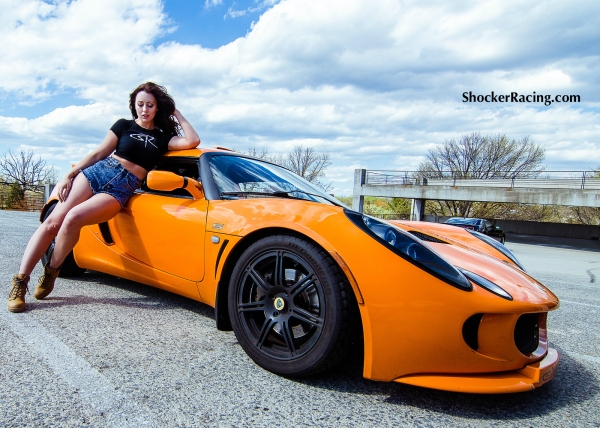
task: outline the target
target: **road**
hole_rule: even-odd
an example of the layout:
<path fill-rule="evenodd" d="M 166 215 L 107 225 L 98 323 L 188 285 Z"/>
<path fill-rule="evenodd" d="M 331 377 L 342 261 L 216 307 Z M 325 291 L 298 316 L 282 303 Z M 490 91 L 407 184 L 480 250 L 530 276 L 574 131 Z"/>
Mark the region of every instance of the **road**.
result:
<path fill-rule="evenodd" d="M 91 271 L 78 280 L 60 279 L 52 296 L 39 302 L 28 296 L 28 312 L 13 315 L 0 307 L 0 426 L 188 427 L 195 426 L 394 426 L 443 427 L 452 426 L 600 426 L 600 291 L 600 248 L 577 249 L 576 241 L 566 245 L 547 242 L 536 245 L 521 237 L 507 244 L 532 275 L 550 287 L 561 299 L 561 308 L 549 314 L 549 342 L 562 354 L 558 373 L 552 382 L 533 392 L 507 395 L 473 395 L 442 392 L 396 384 L 372 382 L 361 378 L 360 358 L 356 356 L 333 373 L 299 381 L 282 378 L 260 369 L 243 353 L 232 332 L 216 331 L 211 307 L 143 285 Z M 28 238 L 38 225 L 36 213 L 0 211 L 0 278 L 7 292 Z M 39 266 L 32 276 L 32 290 L 40 271 Z"/>

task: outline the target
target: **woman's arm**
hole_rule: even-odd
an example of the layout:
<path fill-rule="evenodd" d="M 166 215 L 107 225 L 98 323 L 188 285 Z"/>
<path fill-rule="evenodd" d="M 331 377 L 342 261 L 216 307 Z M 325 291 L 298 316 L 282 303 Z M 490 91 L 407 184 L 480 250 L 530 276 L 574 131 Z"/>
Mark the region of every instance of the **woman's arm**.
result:
<path fill-rule="evenodd" d="M 61 202 L 65 201 L 71 189 L 72 180 L 78 175 L 81 170 L 109 156 L 116 148 L 118 141 L 118 139 L 114 132 L 109 130 L 106 136 L 99 146 L 93 151 L 87 155 L 74 166 L 60 182 L 56 184 L 58 198 Z"/>
<path fill-rule="evenodd" d="M 180 110 L 176 109 L 173 114 L 176 118 L 180 125 L 184 133 L 184 137 L 176 136 L 172 137 L 168 145 L 168 150 L 178 150 L 189 149 L 197 147 L 200 143 L 200 139 L 198 135 L 192 126 L 179 111 Z"/>

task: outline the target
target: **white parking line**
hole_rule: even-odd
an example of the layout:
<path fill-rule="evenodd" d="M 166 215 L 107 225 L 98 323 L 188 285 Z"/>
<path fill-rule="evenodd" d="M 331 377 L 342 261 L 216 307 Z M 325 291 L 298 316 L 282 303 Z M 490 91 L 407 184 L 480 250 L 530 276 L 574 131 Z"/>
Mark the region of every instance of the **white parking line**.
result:
<path fill-rule="evenodd" d="M 599 308 L 600 310 L 600 305 L 596 305 L 578 302 L 571 301 L 567 300 L 560 299 L 560 302 L 563 303 L 578 305 L 590 307 Z"/>
<path fill-rule="evenodd" d="M 58 376 L 72 387 L 78 390 L 78 395 L 95 413 L 104 415 L 108 426 L 131 427 L 136 427 L 141 425 L 154 426 L 158 425 L 151 417 L 123 394 L 115 390 L 115 386 L 84 359 L 78 355 L 56 337 L 51 334 L 35 320 L 33 314 L 9 314 L 4 308 L 0 310 L 0 321 L 9 328 L 28 345 L 31 350 L 40 356 L 53 371 Z"/>

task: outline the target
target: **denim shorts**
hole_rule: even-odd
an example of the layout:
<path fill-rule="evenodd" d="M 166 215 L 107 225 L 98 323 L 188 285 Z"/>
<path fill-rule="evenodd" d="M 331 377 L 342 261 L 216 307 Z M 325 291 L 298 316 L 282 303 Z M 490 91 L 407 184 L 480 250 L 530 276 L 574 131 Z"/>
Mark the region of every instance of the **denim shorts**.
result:
<path fill-rule="evenodd" d="M 140 188 L 141 180 L 132 173 L 123 167 L 121 162 L 110 156 L 82 170 L 82 172 L 87 179 L 94 194 L 101 193 L 106 193 L 116 198 L 123 208 L 136 189 Z"/>

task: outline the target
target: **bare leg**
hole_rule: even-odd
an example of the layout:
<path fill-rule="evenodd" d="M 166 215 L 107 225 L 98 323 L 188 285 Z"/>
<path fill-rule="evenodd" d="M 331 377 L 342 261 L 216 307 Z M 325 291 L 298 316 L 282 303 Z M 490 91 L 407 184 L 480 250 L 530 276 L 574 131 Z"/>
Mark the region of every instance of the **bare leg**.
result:
<path fill-rule="evenodd" d="M 113 197 L 104 193 L 99 193 L 72 208 L 65 217 L 57 235 L 53 254 L 49 264 L 49 268 L 55 268 L 61 265 L 64 260 L 72 250 L 79 239 L 81 228 L 87 225 L 97 224 L 107 221 L 117 215 L 121 209 L 120 203 Z"/>
<path fill-rule="evenodd" d="M 59 202 L 51 214 L 38 228 L 29 241 L 23 256 L 20 267 L 19 273 L 29 275 L 43 255 L 59 231 L 66 215 L 72 208 L 93 196 L 93 193 L 86 178 L 83 174 L 79 174 L 74 180 L 69 196 L 65 202 Z"/>

